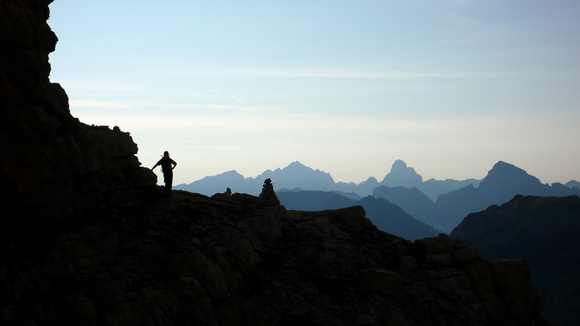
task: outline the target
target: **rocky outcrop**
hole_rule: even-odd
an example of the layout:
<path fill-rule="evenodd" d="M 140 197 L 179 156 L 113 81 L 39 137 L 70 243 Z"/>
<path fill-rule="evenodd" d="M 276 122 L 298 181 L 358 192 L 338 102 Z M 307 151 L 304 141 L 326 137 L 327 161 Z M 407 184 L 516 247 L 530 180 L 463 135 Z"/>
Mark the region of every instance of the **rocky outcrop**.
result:
<path fill-rule="evenodd" d="M 71 216 L 93 208 L 106 190 L 103 183 L 112 180 L 119 180 L 154 186 L 156 180 L 155 175 L 141 168 L 136 155 L 137 147 L 129 134 L 116 128 L 112 130 L 105 126 L 89 126 L 81 123 L 70 114 L 67 95 L 59 84 L 51 83 L 49 79 L 50 67 L 48 56 L 55 48 L 57 38 L 48 25 L 49 9 L 47 0 L 5 0 L 0 3 L 0 149 L 2 155 L 0 161 L 0 206 L 3 210 L 0 223 L 4 229 L 17 226 L 11 224 L 44 223 L 43 218 L 47 216 Z M 23 217 L 31 217 L 29 221 L 23 221 Z"/>
<path fill-rule="evenodd" d="M 171 197 L 159 196 L 130 187 L 114 189 L 115 201 L 106 204 L 97 217 L 80 219 L 76 224 L 15 238 L 4 239 L 0 252 L 0 323 L 4 325 L 261 325 L 456 325 L 548 325 L 538 313 L 541 295 L 530 282 L 528 265 L 522 260 L 489 261 L 481 258 L 476 250 L 444 235 L 412 242 L 380 231 L 365 217 L 365 210 L 358 206 L 336 210 L 312 212 L 286 211 L 283 207 L 253 196 L 234 194 L 227 200 L 178 191 Z"/>

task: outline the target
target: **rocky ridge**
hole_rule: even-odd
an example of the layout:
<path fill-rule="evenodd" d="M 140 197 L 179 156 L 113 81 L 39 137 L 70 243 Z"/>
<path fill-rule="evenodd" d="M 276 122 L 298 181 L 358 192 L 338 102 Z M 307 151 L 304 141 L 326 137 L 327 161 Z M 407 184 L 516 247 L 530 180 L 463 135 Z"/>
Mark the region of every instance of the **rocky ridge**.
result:
<path fill-rule="evenodd" d="M 366 218 L 364 210 L 357 206 L 338 210 L 314 212 L 288 211 L 276 203 L 270 192 L 261 198 L 243 194 L 218 194 L 212 197 L 178 191 L 168 198 L 119 183 L 111 192 L 111 199 L 96 215 L 79 217 L 75 222 L 4 239 L 0 253 L 0 322 L 5 325 L 35 324 L 40 325 L 277 325 L 303 324 L 313 325 L 549 325 L 539 314 L 540 294 L 531 283 L 527 263 L 522 260 L 489 261 L 480 257 L 476 250 L 444 235 L 412 242 L 380 231 Z"/>
<path fill-rule="evenodd" d="M 81 123 L 70 114 L 67 94 L 60 85 L 49 81 L 50 67 L 48 56 L 55 48 L 57 38 L 46 22 L 49 17 L 49 0 L 6 0 L 0 2 L 0 151 L 2 155 L 0 161 L 0 206 L 4 211 L 0 226 L 5 230 L 29 223 L 51 223 L 42 218 L 48 216 L 71 216 L 83 211 L 90 211 L 100 202 L 102 194 L 107 191 L 105 184 L 110 180 L 120 180 L 154 186 L 156 182 L 156 175 L 141 166 L 135 155 L 138 149 L 129 133 L 105 126 L 91 126 Z"/>

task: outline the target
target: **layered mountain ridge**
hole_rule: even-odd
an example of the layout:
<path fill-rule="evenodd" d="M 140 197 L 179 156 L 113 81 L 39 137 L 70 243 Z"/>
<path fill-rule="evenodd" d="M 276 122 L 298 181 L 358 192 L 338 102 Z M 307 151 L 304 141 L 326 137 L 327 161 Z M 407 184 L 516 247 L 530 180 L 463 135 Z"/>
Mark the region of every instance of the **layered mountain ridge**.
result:
<path fill-rule="evenodd" d="M 557 197 L 542 197 L 518 195 L 501 206 L 494 205 L 481 212 L 470 214 L 451 232 L 450 236 L 461 240 L 471 246 L 476 246 L 483 256 L 489 259 L 508 259 L 516 257 L 527 259 L 532 267 L 532 279 L 544 295 L 543 312 L 559 325 L 577 325 L 580 321 L 580 277 L 578 273 L 580 262 L 580 200 L 579 196 Z"/>
<path fill-rule="evenodd" d="M 400 160 L 396 160 L 390 171 L 380 183 L 373 177 L 359 184 L 335 183 L 329 174 L 319 170 L 314 170 L 296 161 L 284 169 L 268 170 L 259 177 L 265 177 L 283 182 L 281 186 L 277 186 L 277 190 L 333 191 L 351 199 L 358 199 L 368 196 L 381 197 L 398 206 L 414 218 L 444 232 L 451 232 L 467 214 L 483 210 L 492 205 L 497 205 L 507 202 L 516 195 L 559 196 L 580 195 L 580 191 L 572 180 L 567 186 L 557 183 L 550 185 L 542 184 L 538 178 L 530 175 L 525 171 L 511 164 L 501 161 L 497 162 L 482 180 L 469 179 L 461 181 L 453 180 L 438 181 L 431 179 L 423 182 L 421 176 L 413 169 Z M 259 179 L 245 178 L 233 170 L 214 177 L 208 177 L 190 184 L 177 186 L 178 189 L 203 193 L 209 195 L 220 192 L 229 187 L 235 191 L 254 194 L 258 186 Z M 427 195 L 425 191 L 437 194 L 437 199 Z M 370 190 L 366 196 L 360 195 Z M 304 196 L 303 200 L 310 200 Z"/>
<path fill-rule="evenodd" d="M 290 164 L 286 167 L 273 170 L 267 170 L 255 178 L 247 178 L 235 171 L 229 171 L 213 176 L 208 176 L 188 184 L 180 184 L 175 187 L 177 189 L 201 193 L 207 195 L 211 195 L 233 185 L 237 186 L 236 191 L 256 195 L 260 192 L 261 180 L 268 178 L 274 180 L 277 185 L 275 190 L 299 188 L 303 190 L 328 191 L 336 191 L 344 193 L 355 193 L 362 198 L 371 195 L 375 188 L 382 185 L 387 186 L 417 187 L 435 201 L 440 194 L 456 190 L 469 184 L 478 185 L 480 180 L 471 179 L 459 181 L 450 179 L 446 180 L 429 179 L 423 183 L 421 175 L 417 174 L 414 169 L 401 160 L 396 160 L 393 164 L 390 171 L 380 183 L 376 178 L 371 177 L 360 183 L 335 182 L 329 173 L 308 167 L 297 161 Z"/>
<path fill-rule="evenodd" d="M 347 198 L 343 195 L 331 192 L 313 191 L 279 191 L 278 195 L 281 204 L 290 210 L 314 211 L 344 208 L 354 206 L 362 206 L 366 213 L 366 215 L 379 230 L 411 240 L 415 240 L 439 235 L 442 232 L 425 223 L 419 221 L 415 219 L 398 206 L 389 202 L 383 198 L 376 198 L 372 196 L 368 196 L 360 199 L 353 199 Z"/>

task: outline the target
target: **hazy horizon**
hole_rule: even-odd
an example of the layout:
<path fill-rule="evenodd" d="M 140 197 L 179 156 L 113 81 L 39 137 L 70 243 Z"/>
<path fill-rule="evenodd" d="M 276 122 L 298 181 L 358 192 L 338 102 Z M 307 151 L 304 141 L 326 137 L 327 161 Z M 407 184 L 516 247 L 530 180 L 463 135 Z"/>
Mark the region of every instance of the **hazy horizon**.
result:
<path fill-rule="evenodd" d="M 51 81 L 60 83 L 69 95 L 72 115 L 89 124 L 116 126 L 131 133 L 139 148 L 138 158 L 145 167 L 152 167 L 166 149 L 178 163 L 173 184 L 187 183 L 232 170 L 251 178 L 267 170 L 285 167 L 295 161 L 330 174 L 336 182 L 361 182 L 372 176 L 381 181 L 395 160 L 401 159 L 425 179 L 482 179 L 497 161 L 509 162 L 548 184 L 580 179 L 580 62 L 577 58 L 580 51 L 580 1 L 479 1 L 461 0 L 437 1 L 260 1 L 125 1 L 56 0 L 52 5 L 49 24 L 60 40 L 51 56 Z"/>
<path fill-rule="evenodd" d="M 382 176 L 369 176 L 363 180 L 357 181 L 344 181 L 336 180 L 332 174 L 322 168 L 315 167 L 309 166 L 298 161 L 294 161 L 285 166 L 281 167 L 271 168 L 265 170 L 254 176 L 249 176 L 245 175 L 234 169 L 226 171 L 213 175 L 208 175 L 198 179 L 186 182 L 182 182 L 178 184 L 190 184 L 196 181 L 198 181 L 206 177 L 215 177 L 215 176 L 231 172 L 235 172 L 241 175 L 246 179 L 250 178 L 255 179 L 260 175 L 265 172 L 270 171 L 274 171 L 278 169 L 283 170 L 292 164 L 297 162 L 304 166 L 313 170 L 318 170 L 322 172 L 327 173 L 332 177 L 335 183 L 343 182 L 347 183 L 351 183 L 353 182 L 358 185 L 362 182 L 367 181 L 369 178 L 374 177 L 380 183 L 387 174 L 391 171 L 391 166 Z M 414 167 L 407 164 L 407 168 L 413 168 L 418 175 L 422 177 L 422 181 L 424 182 L 431 179 L 434 179 L 438 181 L 443 181 L 451 179 L 459 181 L 464 181 L 469 179 L 473 179 L 481 181 L 486 177 L 487 173 L 491 170 L 493 166 L 489 168 L 481 178 L 477 178 L 473 177 L 461 179 L 445 178 L 440 179 L 434 178 L 427 178 L 421 174 L 421 172 L 414 169 Z M 577 180 L 572 179 L 564 182 L 554 181 L 563 184 L 573 181 L 579 182 Z M 533 177 L 538 177 L 532 174 L 531 174 L 524 170 L 529 175 Z M 549 183 L 540 181 L 544 184 L 553 184 L 554 182 Z M 157 171 L 160 177 L 162 175 L 160 171 Z M 517 169 L 521 167 L 516 166 Z M 509 162 L 504 162 L 509 164 Z"/>

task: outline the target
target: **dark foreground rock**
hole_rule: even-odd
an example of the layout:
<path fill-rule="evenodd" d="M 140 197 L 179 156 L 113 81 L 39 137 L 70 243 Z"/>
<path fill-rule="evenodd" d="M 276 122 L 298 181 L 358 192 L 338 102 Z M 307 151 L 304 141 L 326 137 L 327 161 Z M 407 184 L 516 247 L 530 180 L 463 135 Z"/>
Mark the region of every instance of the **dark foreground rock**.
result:
<path fill-rule="evenodd" d="M 306 325 L 548 325 L 539 314 L 540 294 L 531 283 L 527 263 L 522 260 L 489 261 L 482 259 L 476 251 L 444 235 L 411 242 L 377 230 L 367 218 L 361 206 L 331 211 L 308 212 L 288 211 L 271 201 L 247 195 L 217 196 L 213 198 L 185 192 L 174 192 L 173 197 L 158 197 L 158 193 L 138 190 L 119 185 L 111 191 L 107 206 L 90 216 L 86 215 L 49 229 L 33 229 L 3 238 L 0 259 L 0 323 L 4 325 L 287 325 L 300 323 Z"/>
<path fill-rule="evenodd" d="M 15 228 L 32 223 L 50 225 L 56 217 L 72 216 L 81 212 L 89 212 L 99 205 L 106 191 L 106 182 L 112 179 L 144 185 L 155 186 L 156 175 L 141 166 L 136 156 L 138 149 L 129 133 L 114 127 L 85 125 L 71 115 L 67 95 L 59 84 L 49 82 L 50 67 L 47 55 L 55 49 L 57 38 L 48 25 L 49 9 L 48 4 L 53 0 L 1 0 L 0 5 L 0 204 L 1 209 L 0 230 Z"/>

